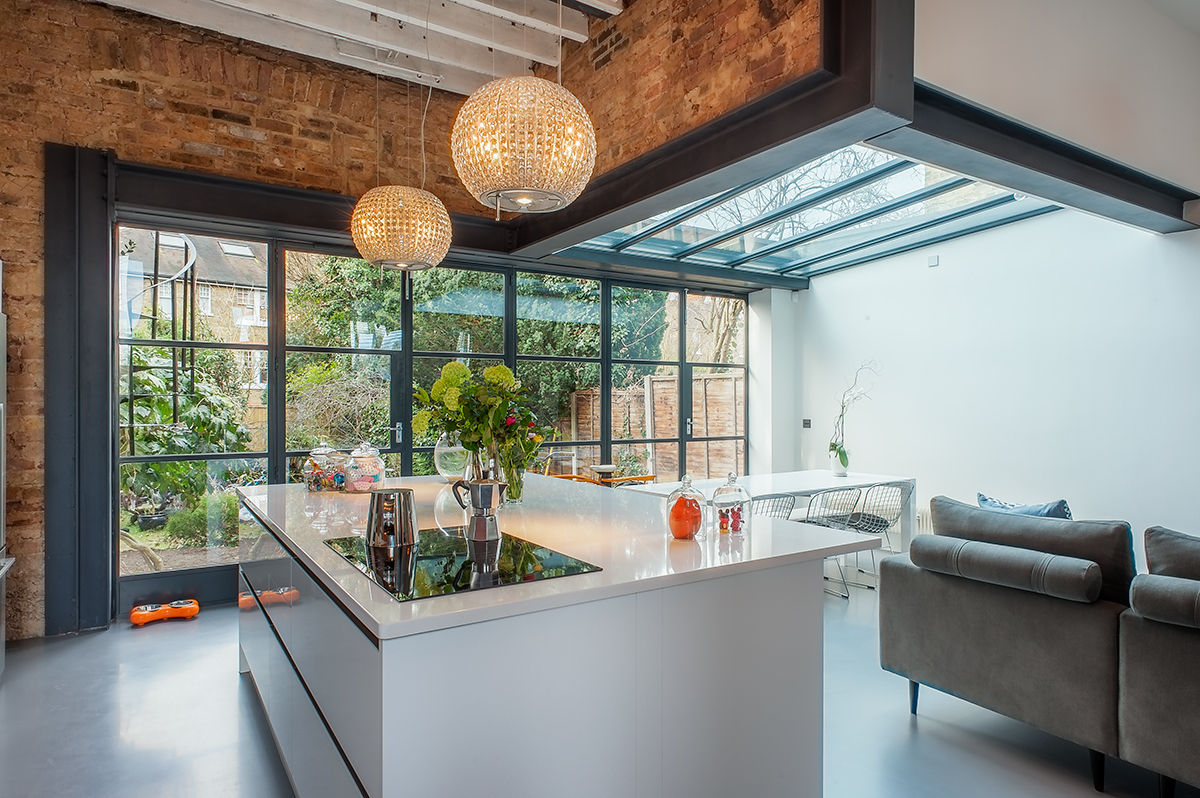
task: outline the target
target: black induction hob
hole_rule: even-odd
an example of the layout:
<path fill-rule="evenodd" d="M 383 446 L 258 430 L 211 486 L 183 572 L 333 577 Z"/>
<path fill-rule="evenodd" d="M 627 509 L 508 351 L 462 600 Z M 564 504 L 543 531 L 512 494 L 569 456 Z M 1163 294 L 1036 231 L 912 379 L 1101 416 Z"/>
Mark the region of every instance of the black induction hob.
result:
<path fill-rule="evenodd" d="M 468 541 L 458 528 L 420 530 L 416 545 L 397 547 L 367 547 L 364 537 L 354 536 L 326 540 L 327 545 L 400 601 L 408 601 L 467 591 L 600 571 L 599 567 L 510 535 L 491 541 Z"/>

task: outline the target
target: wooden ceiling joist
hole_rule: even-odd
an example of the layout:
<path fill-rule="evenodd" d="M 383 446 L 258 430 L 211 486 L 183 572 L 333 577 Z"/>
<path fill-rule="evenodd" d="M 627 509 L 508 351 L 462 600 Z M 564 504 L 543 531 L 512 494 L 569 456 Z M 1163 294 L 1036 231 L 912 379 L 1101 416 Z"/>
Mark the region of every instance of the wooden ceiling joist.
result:
<path fill-rule="evenodd" d="M 622 10 L 622 0 L 588 0 L 560 8 L 555 0 L 310 0 L 91 0 L 258 42 L 289 51 L 361 68 L 375 73 L 435 86 L 455 93 L 468 94 L 493 77 L 531 72 L 534 62 L 556 67 L 560 58 L 560 38 L 584 43 L 588 36 L 588 15 L 609 16 Z"/>

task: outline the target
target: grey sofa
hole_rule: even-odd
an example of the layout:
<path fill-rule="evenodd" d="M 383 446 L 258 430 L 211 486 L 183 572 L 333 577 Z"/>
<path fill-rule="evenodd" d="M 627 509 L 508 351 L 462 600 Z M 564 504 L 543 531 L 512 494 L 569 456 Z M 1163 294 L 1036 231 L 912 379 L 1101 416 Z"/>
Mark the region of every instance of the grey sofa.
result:
<path fill-rule="evenodd" d="M 1200 538 L 1154 526 L 1146 532 L 1147 562 L 1151 573 L 1137 576 L 1132 582 L 1131 610 L 1122 615 L 1120 630 L 1119 733 L 1121 758 L 1160 774 L 1160 795 L 1166 798 L 1174 793 L 1174 780 L 1200 786 L 1200 759 L 1195 755 L 1200 735 L 1200 590 Z"/>
<path fill-rule="evenodd" d="M 939 496 L 930 502 L 935 535 L 914 539 L 909 554 L 886 558 L 880 565 L 880 654 L 882 667 L 910 680 L 911 712 L 916 713 L 919 684 L 939 689 L 1086 747 L 1090 751 L 1094 786 L 1103 790 L 1105 755 L 1120 755 L 1118 692 L 1120 629 L 1135 571 L 1130 526 L 1124 522 L 1075 521 L 1021 516 L 980 509 Z"/>

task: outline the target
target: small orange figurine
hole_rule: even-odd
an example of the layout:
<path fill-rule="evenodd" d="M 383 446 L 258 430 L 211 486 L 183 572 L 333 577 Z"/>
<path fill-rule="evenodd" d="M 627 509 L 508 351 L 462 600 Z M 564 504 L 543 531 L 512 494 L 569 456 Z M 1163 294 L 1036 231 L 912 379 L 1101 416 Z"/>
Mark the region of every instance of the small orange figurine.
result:
<path fill-rule="evenodd" d="M 133 625 L 140 626 L 152 621 L 174 618 L 190 619 L 196 616 L 200 610 L 200 604 L 194 599 L 185 599 L 163 604 L 156 603 L 134 606 L 130 613 L 130 620 Z"/>

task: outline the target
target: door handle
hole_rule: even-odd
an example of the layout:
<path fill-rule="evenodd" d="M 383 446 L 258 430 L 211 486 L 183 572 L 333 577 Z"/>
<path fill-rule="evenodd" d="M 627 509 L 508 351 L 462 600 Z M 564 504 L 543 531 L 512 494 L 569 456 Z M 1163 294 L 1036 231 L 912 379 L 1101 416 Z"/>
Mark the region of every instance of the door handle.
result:
<path fill-rule="evenodd" d="M 689 416 L 686 420 L 686 436 L 690 438 L 693 433 L 693 419 Z"/>

